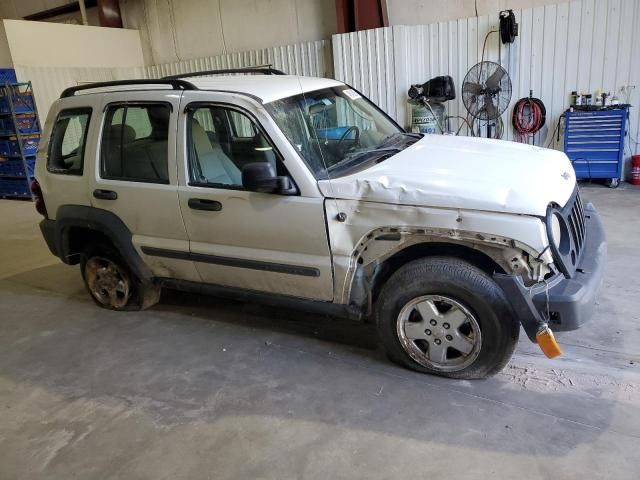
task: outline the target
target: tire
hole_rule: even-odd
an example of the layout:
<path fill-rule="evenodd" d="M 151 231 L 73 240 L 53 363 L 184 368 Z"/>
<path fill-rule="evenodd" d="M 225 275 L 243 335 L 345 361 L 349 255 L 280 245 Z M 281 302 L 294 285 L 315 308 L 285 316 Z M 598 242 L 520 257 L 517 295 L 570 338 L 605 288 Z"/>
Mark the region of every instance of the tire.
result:
<path fill-rule="evenodd" d="M 144 283 L 137 277 L 118 253 L 110 244 L 98 243 L 86 248 L 82 254 L 80 265 L 83 280 L 90 296 L 98 306 L 112 310 L 133 311 L 146 309 L 156 304 L 160 297 L 160 287 L 153 283 Z"/>
<path fill-rule="evenodd" d="M 476 379 L 488 377 L 501 371 L 510 359 L 517 344 L 519 333 L 519 324 L 501 288 L 483 270 L 454 257 L 426 257 L 406 264 L 392 274 L 383 287 L 376 304 L 375 312 L 379 341 L 391 361 L 420 372 L 461 379 Z"/>

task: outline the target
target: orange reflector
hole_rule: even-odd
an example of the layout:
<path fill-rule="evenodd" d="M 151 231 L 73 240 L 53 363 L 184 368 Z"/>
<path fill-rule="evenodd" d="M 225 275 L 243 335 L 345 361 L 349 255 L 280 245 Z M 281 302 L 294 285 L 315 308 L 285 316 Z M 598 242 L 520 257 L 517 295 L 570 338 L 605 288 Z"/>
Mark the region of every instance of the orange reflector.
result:
<path fill-rule="evenodd" d="M 543 328 L 537 333 L 536 338 L 538 344 L 543 353 L 549 358 L 554 358 L 560 356 L 562 353 L 560 348 L 554 337 L 552 331 L 547 327 Z"/>

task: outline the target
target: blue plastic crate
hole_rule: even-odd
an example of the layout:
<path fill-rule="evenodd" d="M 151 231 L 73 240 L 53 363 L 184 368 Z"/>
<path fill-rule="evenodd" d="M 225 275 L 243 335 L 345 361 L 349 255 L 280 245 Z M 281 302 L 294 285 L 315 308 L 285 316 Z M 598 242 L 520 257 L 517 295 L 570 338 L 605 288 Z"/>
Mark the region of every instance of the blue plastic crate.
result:
<path fill-rule="evenodd" d="M 0 197 L 23 198 L 31 198 L 30 187 L 31 178 L 27 179 L 0 179 Z"/>
<path fill-rule="evenodd" d="M 5 140 L 0 140 L 0 155 L 9 156 L 15 156 L 20 155 L 20 149 L 17 137 L 12 137 Z M 35 155 L 37 152 L 40 135 L 34 134 L 22 136 L 23 146 L 22 154 L 27 155 Z"/>
<path fill-rule="evenodd" d="M 14 111 L 17 113 L 31 113 L 35 112 L 35 105 L 33 97 L 30 93 L 21 93 L 12 95 L 12 99 L 14 107 Z M 11 112 L 11 109 L 8 96 L 0 96 L 0 112 L 5 113 Z"/>
<path fill-rule="evenodd" d="M 5 134 L 3 135 L 15 134 L 17 130 L 20 134 L 32 133 L 38 133 L 39 129 L 37 120 L 35 114 L 21 114 L 16 116 L 15 126 L 12 118 L 0 118 L 0 135 Z"/>
<path fill-rule="evenodd" d="M 17 79 L 15 69 L 9 68 L 0 68 L 0 84 L 13 83 L 17 83 Z"/>
<path fill-rule="evenodd" d="M 10 159 L 6 160 L 0 160 L 0 177 L 5 176 L 25 176 L 24 167 L 23 163 L 21 159 Z M 35 157 L 26 159 L 28 171 L 28 176 L 33 176 L 35 165 Z"/>

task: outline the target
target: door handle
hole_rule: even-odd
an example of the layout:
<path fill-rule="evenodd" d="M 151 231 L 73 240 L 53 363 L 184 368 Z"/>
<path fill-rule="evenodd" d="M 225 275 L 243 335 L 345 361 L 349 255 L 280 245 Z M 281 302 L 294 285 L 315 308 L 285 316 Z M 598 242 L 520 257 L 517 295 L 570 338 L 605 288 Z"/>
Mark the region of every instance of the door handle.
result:
<path fill-rule="evenodd" d="M 206 199 L 190 198 L 188 201 L 188 205 L 191 209 L 209 211 L 218 211 L 222 210 L 222 204 L 218 201 Z"/>
<path fill-rule="evenodd" d="M 119 197 L 115 191 L 99 189 L 97 189 L 93 191 L 93 196 L 98 199 L 109 200 L 115 200 Z"/>

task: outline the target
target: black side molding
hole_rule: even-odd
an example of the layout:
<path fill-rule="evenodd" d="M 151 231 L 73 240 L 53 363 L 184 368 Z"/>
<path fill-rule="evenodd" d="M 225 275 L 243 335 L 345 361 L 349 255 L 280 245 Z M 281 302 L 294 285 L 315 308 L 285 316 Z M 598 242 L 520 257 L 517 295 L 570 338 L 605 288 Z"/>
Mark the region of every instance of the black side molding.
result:
<path fill-rule="evenodd" d="M 310 267 L 290 265 L 284 264 L 219 256 L 187 252 L 163 249 L 144 246 L 140 248 L 144 254 L 148 255 L 175 259 L 190 260 L 195 262 L 212 264 L 235 267 L 278 273 L 282 273 L 301 276 L 314 277 L 319 277 L 320 273 L 319 269 Z"/>

